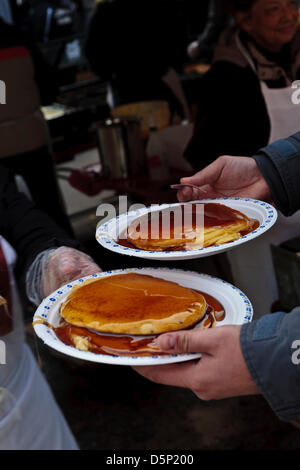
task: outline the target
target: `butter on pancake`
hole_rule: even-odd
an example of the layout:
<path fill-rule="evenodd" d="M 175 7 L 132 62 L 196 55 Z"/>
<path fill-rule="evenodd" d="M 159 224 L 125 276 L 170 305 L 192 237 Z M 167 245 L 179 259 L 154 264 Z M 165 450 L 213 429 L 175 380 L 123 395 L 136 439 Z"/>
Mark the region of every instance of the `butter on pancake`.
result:
<path fill-rule="evenodd" d="M 75 288 L 70 294 L 62 305 L 60 310 L 61 316 L 66 322 L 72 325 L 106 333 L 133 335 L 146 335 L 157 334 L 191 327 L 203 319 L 206 313 L 207 304 L 203 295 L 191 289 L 183 287 L 176 283 L 151 276 L 134 273 L 115 275 L 93 280 Z"/>
<path fill-rule="evenodd" d="M 134 220 L 127 229 L 127 240 L 135 247 L 143 250 L 158 251 L 170 251 L 187 249 L 192 250 L 227 243 L 239 239 L 243 234 L 248 233 L 254 230 L 256 221 L 247 217 L 246 215 L 225 205 L 217 203 L 187 203 L 171 208 L 164 209 L 160 211 L 152 211 Z"/>

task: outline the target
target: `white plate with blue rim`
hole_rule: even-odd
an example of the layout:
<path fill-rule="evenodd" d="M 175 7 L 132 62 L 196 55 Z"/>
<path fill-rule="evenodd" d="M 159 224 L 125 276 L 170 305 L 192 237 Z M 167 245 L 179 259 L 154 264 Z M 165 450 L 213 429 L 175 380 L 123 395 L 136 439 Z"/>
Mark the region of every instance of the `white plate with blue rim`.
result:
<path fill-rule="evenodd" d="M 48 346 L 61 353 L 74 358 L 91 362 L 119 365 L 135 366 L 140 365 L 160 365 L 193 360 L 201 357 L 201 353 L 164 355 L 165 356 L 137 356 L 133 357 L 101 354 L 79 350 L 62 342 L 56 335 L 53 327 L 58 326 L 61 319 L 60 314 L 60 306 L 67 298 L 74 286 L 82 285 L 87 279 L 100 279 L 106 277 L 133 272 L 148 275 L 175 282 L 185 287 L 195 289 L 212 296 L 225 308 L 225 318 L 217 323 L 217 327 L 225 325 L 242 325 L 248 323 L 252 320 L 253 310 L 250 300 L 239 289 L 228 283 L 213 276 L 190 271 L 168 268 L 130 268 L 97 273 L 77 280 L 65 285 L 44 299 L 37 309 L 33 318 L 33 324 L 36 335 Z"/>
<path fill-rule="evenodd" d="M 136 219 L 150 212 L 163 210 L 169 208 L 175 208 L 183 203 L 155 205 L 128 212 L 114 218 L 98 226 L 96 232 L 96 239 L 103 247 L 116 253 L 125 255 L 154 260 L 162 260 L 166 261 L 173 260 L 184 260 L 205 257 L 224 252 L 253 240 L 262 235 L 274 225 L 277 219 L 277 211 L 273 206 L 265 202 L 248 198 L 229 198 L 220 198 L 204 199 L 197 201 L 190 201 L 193 203 L 219 203 L 230 207 L 241 212 L 250 218 L 255 219 L 259 222 L 259 226 L 253 231 L 243 236 L 237 240 L 222 244 L 203 248 L 161 252 L 155 251 L 147 251 L 122 245 L 118 241 L 120 235 L 124 233 L 129 225 Z"/>

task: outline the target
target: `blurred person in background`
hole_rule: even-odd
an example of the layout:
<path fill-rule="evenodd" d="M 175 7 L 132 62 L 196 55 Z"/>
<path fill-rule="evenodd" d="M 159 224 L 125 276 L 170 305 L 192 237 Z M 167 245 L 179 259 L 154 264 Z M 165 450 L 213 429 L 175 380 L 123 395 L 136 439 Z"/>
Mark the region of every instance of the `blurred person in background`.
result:
<path fill-rule="evenodd" d="M 109 83 L 111 92 L 109 102 L 111 107 L 129 103 L 153 100 L 163 100 L 168 102 L 172 114 L 185 119 L 189 113 L 178 74 L 182 65 L 180 51 L 183 47 L 184 41 L 181 27 L 177 17 L 174 2 L 170 0 L 101 0 L 96 2 L 95 11 L 90 24 L 86 45 L 86 54 L 93 71 Z"/>
<path fill-rule="evenodd" d="M 62 200 L 56 179 L 54 163 L 47 124 L 40 109 L 41 105 L 52 104 L 57 94 L 56 78 L 51 68 L 47 66 L 38 50 L 30 40 L 14 26 L 6 23 L 0 18 L 0 79 L 5 83 L 6 91 L 6 103 L 0 106 L 0 162 L 16 174 L 22 176 L 29 189 L 32 198 L 39 208 L 47 213 L 70 233 L 72 232 L 68 219 L 64 211 Z"/>
<path fill-rule="evenodd" d="M 215 50 L 213 64 L 210 70 L 203 78 L 199 94 L 199 109 L 194 128 L 194 134 L 185 151 L 185 156 L 195 170 L 199 170 L 223 154 L 236 155 L 251 155 L 258 149 L 277 139 L 287 137 L 297 131 L 300 126 L 300 111 L 291 101 L 292 91 L 291 86 L 294 80 L 300 79 L 300 32 L 298 24 L 298 9 L 294 0 L 229 0 L 235 19 L 235 25 L 230 27 L 222 34 Z"/>
<path fill-rule="evenodd" d="M 22 308 L 15 279 L 15 273 L 19 280 L 23 279 L 28 297 L 33 304 L 38 306 L 44 298 L 63 285 L 76 279 L 101 271 L 98 265 L 84 252 L 78 242 L 70 237 L 44 213 L 36 208 L 26 196 L 18 191 L 12 174 L 0 164 L 0 345 L 0 450 L 74 450 L 78 448 L 74 438 L 29 347 L 25 342 L 25 335 Z"/>

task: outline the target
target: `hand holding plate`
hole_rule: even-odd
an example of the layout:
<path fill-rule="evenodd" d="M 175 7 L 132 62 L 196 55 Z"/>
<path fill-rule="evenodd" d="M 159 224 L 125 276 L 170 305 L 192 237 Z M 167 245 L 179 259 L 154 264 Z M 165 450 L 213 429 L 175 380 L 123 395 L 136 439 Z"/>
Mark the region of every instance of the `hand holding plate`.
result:
<path fill-rule="evenodd" d="M 182 178 L 180 182 L 185 186 L 178 191 L 178 200 L 182 202 L 185 201 L 207 198 L 230 197 L 241 197 L 258 199 L 271 202 L 271 195 L 270 190 L 257 165 L 254 159 L 249 157 L 225 156 L 221 156 L 214 162 L 191 177 Z"/>
<path fill-rule="evenodd" d="M 163 384 L 184 387 L 192 390 L 201 400 L 221 399 L 229 397 L 254 394 L 260 394 L 259 390 L 251 376 L 244 360 L 240 345 L 240 335 L 241 325 L 228 325 L 209 330 L 203 330 L 183 331 L 161 335 L 157 340 L 158 347 L 171 354 L 180 354 L 196 352 L 201 353 L 202 358 L 182 364 L 175 364 L 152 367 L 133 367 L 138 373 L 152 381 Z"/>

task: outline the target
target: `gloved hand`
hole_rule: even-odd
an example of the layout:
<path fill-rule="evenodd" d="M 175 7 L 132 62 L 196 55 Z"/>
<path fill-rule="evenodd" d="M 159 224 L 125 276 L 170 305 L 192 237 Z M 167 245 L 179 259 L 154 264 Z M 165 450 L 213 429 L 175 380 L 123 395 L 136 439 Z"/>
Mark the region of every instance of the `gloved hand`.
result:
<path fill-rule="evenodd" d="M 73 248 L 62 246 L 50 253 L 44 262 L 41 275 L 41 284 L 40 289 L 42 297 L 46 297 L 58 288 L 67 283 L 82 277 L 90 275 L 102 271 L 100 267 L 93 261 L 91 257 L 84 253 Z"/>

